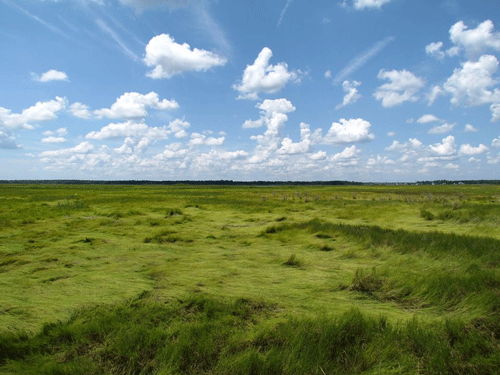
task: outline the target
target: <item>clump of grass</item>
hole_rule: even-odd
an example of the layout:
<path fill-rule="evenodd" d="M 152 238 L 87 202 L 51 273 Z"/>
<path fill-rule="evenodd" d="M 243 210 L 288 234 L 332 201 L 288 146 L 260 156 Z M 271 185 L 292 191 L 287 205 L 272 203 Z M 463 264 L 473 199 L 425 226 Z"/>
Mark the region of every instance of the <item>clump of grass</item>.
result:
<path fill-rule="evenodd" d="M 379 275 L 377 275 L 375 268 L 369 273 L 364 269 L 358 268 L 355 272 L 352 282 L 351 286 L 348 288 L 351 290 L 370 294 L 370 295 L 375 293 L 380 292 L 385 283 L 385 279 Z"/>
<path fill-rule="evenodd" d="M 296 255 L 294 252 L 293 254 L 291 254 L 287 261 L 286 261 L 282 264 L 288 266 L 293 267 L 302 267 L 303 263 Z"/>
<path fill-rule="evenodd" d="M 429 211 L 425 210 L 426 209 L 421 209 L 420 212 L 420 216 L 425 219 L 430 221 L 435 219 L 435 215 Z"/>
<path fill-rule="evenodd" d="M 173 243 L 177 242 L 179 239 L 179 237 L 174 235 L 176 232 L 169 231 L 165 231 L 155 235 L 152 237 L 146 237 L 143 242 L 146 243 L 156 243 L 158 244 Z"/>
<path fill-rule="evenodd" d="M 320 250 L 325 252 L 329 252 L 333 250 L 334 250 L 331 246 L 327 245 L 324 245 L 320 247 Z"/>
<path fill-rule="evenodd" d="M 274 221 L 281 222 L 287 220 L 287 217 L 283 216 L 278 218 Z"/>
<path fill-rule="evenodd" d="M 183 215 L 183 211 L 181 209 L 177 208 L 172 208 L 174 209 L 169 209 L 168 208 L 166 217 L 169 217 L 179 215 Z"/>

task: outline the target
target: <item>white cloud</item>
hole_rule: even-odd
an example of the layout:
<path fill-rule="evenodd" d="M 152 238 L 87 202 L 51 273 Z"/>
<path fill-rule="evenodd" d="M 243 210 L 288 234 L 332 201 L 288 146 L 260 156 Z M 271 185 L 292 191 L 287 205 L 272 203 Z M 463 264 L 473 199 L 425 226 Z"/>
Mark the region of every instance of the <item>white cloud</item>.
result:
<path fill-rule="evenodd" d="M 424 82 L 421 78 L 417 77 L 411 72 L 404 70 L 399 71 L 395 70 L 389 71 L 381 70 L 378 75 L 378 79 L 387 79 L 391 81 L 390 83 L 386 83 L 378 87 L 374 95 L 375 98 L 382 101 L 382 106 L 387 107 L 391 107 L 402 104 L 403 102 L 408 101 L 414 102 L 418 100 L 416 93 L 424 86 Z"/>
<path fill-rule="evenodd" d="M 272 56 L 272 51 L 268 47 L 264 47 L 252 65 L 247 65 L 244 71 L 242 79 L 240 84 L 234 84 L 232 87 L 240 93 L 237 99 L 250 99 L 257 100 L 259 92 L 270 93 L 275 93 L 281 90 L 291 80 L 298 80 L 298 73 L 294 71 L 288 71 L 288 67 L 286 63 L 282 62 L 275 65 L 270 65 L 269 61 Z"/>
<path fill-rule="evenodd" d="M 450 34 L 450 40 L 459 47 L 464 49 L 469 56 L 477 55 L 489 49 L 500 51 L 500 33 L 494 33 L 494 23 L 490 20 L 486 20 L 480 24 L 474 29 L 470 29 L 461 21 L 458 22 L 451 27 L 449 32 Z"/>
<path fill-rule="evenodd" d="M 469 144 L 462 144 L 460 147 L 460 154 L 467 155 L 477 155 L 482 154 L 490 149 L 486 146 L 482 144 L 481 143 L 478 147 L 474 147 Z"/>
<path fill-rule="evenodd" d="M 96 19 L 95 21 L 97 25 L 101 30 L 102 31 L 112 38 L 116 43 L 122 50 L 122 51 L 134 61 L 138 59 L 137 55 L 127 46 L 116 32 L 116 31 L 111 28 L 104 20 L 100 19 Z"/>
<path fill-rule="evenodd" d="M 451 163 L 449 163 L 444 166 L 445 169 L 455 170 L 459 170 L 460 169 L 458 165 Z"/>
<path fill-rule="evenodd" d="M 282 23 L 286 12 L 288 8 L 291 4 L 293 0 L 287 0 L 285 6 L 281 12 L 279 19 L 277 23 L 277 27 L 280 27 Z"/>
<path fill-rule="evenodd" d="M 63 137 L 56 137 L 50 136 L 45 138 L 44 138 L 40 141 L 43 143 L 62 143 L 66 142 L 66 139 Z"/>
<path fill-rule="evenodd" d="M 393 137 L 397 134 L 395 132 L 391 131 L 387 133 L 387 136 L 389 137 Z"/>
<path fill-rule="evenodd" d="M 492 122 L 495 122 L 500 120 L 500 103 L 495 103 L 490 106 L 490 109 L 492 113 Z"/>
<path fill-rule="evenodd" d="M 58 128 L 56 131 L 56 132 L 59 136 L 63 136 L 67 134 L 67 128 L 65 127 L 61 128 Z"/>
<path fill-rule="evenodd" d="M 476 132 L 478 131 L 475 127 L 470 124 L 466 124 L 466 125 L 464 129 L 465 132 Z"/>
<path fill-rule="evenodd" d="M 205 145 L 216 146 L 221 145 L 225 142 L 225 137 L 221 137 L 217 138 L 213 137 L 208 137 L 205 135 L 198 133 L 192 133 L 190 138 L 191 138 L 189 142 L 188 143 L 189 146 L 196 146 Z"/>
<path fill-rule="evenodd" d="M 367 167 L 370 168 L 377 166 L 388 165 L 395 165 L 396 163 L 391 159 L 386 156 L 382 156 L 378 155 L 377 156 L 376 158 L 369 158 L 367 162 Z"/>
<path fill-rule="evenodd" d="M 128 92 L 119 97 L 112 105 L 110 109 L 104 108 L 99 110 L 95 110 L 94 113 L 98 118 L 108 117 L 106 118 L 122 118 L 127 119 L 144 118 L 148 115 L 146 108 L 152 108 L 160 110 L 168 110 L 175 109 L 179 107 L 178 103 L 174 100 L 170 101 L 166 99 L 160 101 L 157 93 L 153 92 L 144 95 L 136 92 Z"/>
<path fill-rule="evenodd" d="M 468 61 L 462 64 L 462 69 L 455 69 L 453 74 L 444 85 L 444 89 L 452 95 L 451 103 L 455 105 L 478 106 L 490 103 L 500 102 L 500 90 L 496 89 L 493 92 L 488 89 L 497 84 L 497 80 L 493 78 L 494 73 L 496 72 L 499 64 L 497 58 L 491 55 L 484 55 L 476 62 Z"/>
<path fill-rule="evenodd" d="M 188 136 L 187 132 L 186 131 L 190 126 L 189 122 L 178 119 L 177 119 L 173 121 L 168 125 L 169 129 L 173 132 L 175 137 L 178 138 L 183 138 Z"/>
<path fill-rule="evenodd" d="M 283 114 L 292 112 L 296 110 L 296 109 L 291 102 L 283 98 L 277 99 L 272 100 L 268 99 L 265 100 L 261 103 L 256 105 L 256 107 L 262 110 L 264 115 L 270 118 L 276 113 L 283 113 Z"/>
<path fill-rule="evenodd" d="M 68 77 L 65 72 L 54 70 L 52 69 L 48 71 L 39 76 L 37 74 L 33 74 L 33 78 L 38 81 L 40 82 L 59 81 L 69 81 Z"/>
<path fill-rule="evenodd" d="M 451 135 L 441 140 L 443 142 L 432 145 L 429 146 L 430 150 L 436 154 L 440 156 L 450 156 L 456 153 L 455 142 L 455 138 Z"/>
<path fill-rule="evenodd" d="M 301 142 L 295 143 L 289 138 L 285 138 L 283 139 L 281 148 L 277 150 L 277 154 L 297 154 L 308 153 L 311 151 L 313 142 L 311 138 L 311 133 L 309 125 L 305 123 L 301 123 L 300 126 Z"/>
<path fill-rule="evenodd" d="M 363 66 L 371 59 L 377 55 L 388 45 L 396 39 L 393 37 L 388 37 L 384 39 L 374 44 L 374 45 L 352 60 L 336 75 L 333 81 L 334 84 L 338 84 Z"/>
<path fill-rule="evenodd" d="M 340 123 L 334 122 L 326 135 L 322 141 L 325 144 L 337 144 L 369 141 L 374 139 L 375 137 L 370 131 L 371 124 L 367 121 L 359 118 L 357 119 L 352 119 L 348 120 L 344 119 L 339 119 Z"/>
<path fill-rule="evenodd" d="M 56 113 L 66 107 L 67 103 L 66 98 L 56 97 L 57 99 L 46 102 L 37 102 L 35 105 L 23 110 L 21 114 L 15 113 L 11 113 L 11 110 L 0 107 L 0 125 L 10 129 L 16 129 L 20 128 L 31 129 L 34 127 L 29 123 L 52 120 L 57 118 Z"/>
<path fill-rule="evenodd" d="M 425 115 L 424 115 L 417 120 L 417 123 L 424 124 L 430 123 L 433 122 L 441 121 L 440 119 L 435 116 L 431 114 L 427 114 Z"/>
<path fill-rule="evenodd" d="M 258 128 L 263 126 L 264 124 L 264 122 L 262 118 L 258 120 L 246 120 L 242 126 L 242 128 L 246 129 L 251 128 Z"/>
<path fill-rule="evenodd" d="M 341 152 L 334 155 L 329 158 L 330 161 L 342 166 L 357 165 L 358 163 L 359 155 L 362 151 L 354 145 L 346 148 Z"/>
<path fill-rule="evenodd" d="M 145 137 L 157 140 L 163 139 L 167 139 L 171 131 L 170 129 L 164 126 L 160 128 L 156 127 L 150 127 L 143 123 L 137 123 L 132 121 L 128 121 L 123 123 L 112 123 L 104 127 L 99 131 L 94 131 L 87 134 L 85 138 L 88 139 L 101 140 L 123 138 L 129 137 L 134 138 L 140 138 Z"/>
<path fill-rule="evenodd" d="M 52 151 L 45 151 L 39 154 L 39 156 L 43 158 L 58 157 L 65 157 L 72 154 L 85 154 L 89 152 L 94 149 L 93 145 L 86 141 L 85 141 L 72 148 L 63 149 Z"/>
<path fill-rule="evenodd" d="M 165 78 L 169 78 L 187 71 L 206 71 L 215 66 L 222 66 L 226 64 L 227 60 L 210 51 L 202 50 L 196 48 L 192 49 L 187 43 L 181 44 L 175 43 L 174 38 L 167 34 L 162 34 L 152 38 L 146 47 L 146 52 L 144 61 L 148 67 L 154 67 L 151 71 L 147 73 L 147 76 L 156 79 Z"/>
<path fill-rule="evenodd" d="M 425 47 L 426 54 L 437 59 L 441 60 L 445 57 L 445 53 L 440 49 L 443 47 L 443 42 L 434 42 L 432 43 L 431 43 Z"/>
<path fill-rule="evenodd" d="M 352 82 L 345 80 L 342 85 L 343 90 L 346 94 L 343 99 L 342 103 L 336 106 L 336 110 L 347 105 L 352 104 L 359 100 L 361 97 L 356 87 L 359 87 L 362 83 L 358 81 L 352 81 Z"/>
<path fill-rule="evenodd" d="M 324 77 L 327 79 L 330 79 L 332 76 L 332 72 L 329 70 L 328 70 L 324 73 Z"/>
<path fill-rule="evenodd" d="M 437 85 L 435 85 L 427 95 L 428 106 L 431 106 L 439 96 L 441 96 L 445 94 L 441 87 Z"/>
<path fill-rule="evenodd" d="M 450 132 L 455 126 L 455 124 L 446 124 L 448 123 L 439 126 L 436 126 L 429 130 L 428 134 L 442 134 Z"/>
<path fill-rule="evenodd" d="M 492 143 L 492 147 L 500 148 L 500 136 L 497 138 L 493 139 Z"/>
<path fill-rule="evenodd" d="M 481 159 L 478 159 L 474 157 L 470 157 L 468 160 L 469 164 L 470 163 L 474 162 L 477 163 L 481 162 Z"/>
<path fill-rule="evenodd" d="M 354 0 L 354 8 L 358 10 L 361 10 L 369 8 L 375 8 L 379 9 L 385 4 L 389 3 L 392 0 Z"/>
<path fill-rule="evenodd" d="M 9 133 L 0 130 L 0 149 L 17 149 L 22 147 L 21 145 L 17 144 L 15 137 L 14 137 Z"/>
<path fill-rule="evenodd" d="M 324 151 L 319 151 L 309 156 L 310 159 L 315 160 L 321 160 L 326 159 L 327 155 L 328 154 Z"/>
<path fill-rule="evenodd" d="M 69 110 L 72 114 L 74 116 L 79 118 L 88 119 L 92 117 L 92 115 L 89 110 L 89 107 L 79 102 L 75 102 L 69 106 Z"/>

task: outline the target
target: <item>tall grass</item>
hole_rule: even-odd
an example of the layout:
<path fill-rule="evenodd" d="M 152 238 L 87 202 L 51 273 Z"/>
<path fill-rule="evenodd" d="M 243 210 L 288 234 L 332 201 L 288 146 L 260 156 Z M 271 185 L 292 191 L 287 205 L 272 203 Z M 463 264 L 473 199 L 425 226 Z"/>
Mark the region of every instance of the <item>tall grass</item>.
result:
<path fill-rule="evenodd" d="M 80 310 L 67 322 L 46 325 L 38 335 L 32 338 L 22 334 L 0 337 L 1 363 L 6 372 L 22 374 L 273 374 L 300 374 L 398 372 L 447 373 L 494 374 L 500 367 L 499 332 L 490 330 L 490 326 L 498 327 L 498 317 L 492 317 L 472 325 L 450 320 L 431 326 L 415 319 L 394 326 L 384 318 L 366 317 L 355 308 L 339 316 L 325 316 L 318 318 L 290 317 L 271 323 L 268 319 L 275 314 L 277 306 L 246 299 L 227 301 L 199 295 L 168 303 L 154 302 L 144 294 L 135 300 L 117 305 Z"/>

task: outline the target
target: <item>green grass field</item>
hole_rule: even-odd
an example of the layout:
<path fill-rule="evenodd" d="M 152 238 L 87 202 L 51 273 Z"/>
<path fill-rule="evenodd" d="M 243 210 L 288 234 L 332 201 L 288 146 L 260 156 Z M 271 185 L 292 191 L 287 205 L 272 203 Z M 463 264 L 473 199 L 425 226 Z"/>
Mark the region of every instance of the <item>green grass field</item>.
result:
<path fill-rule="evenodd" d="M 321 374 L 500 374 L 500 186 L 315 186 L 263 187 L 23 185 L 0 185 L 0 374 Z"/>

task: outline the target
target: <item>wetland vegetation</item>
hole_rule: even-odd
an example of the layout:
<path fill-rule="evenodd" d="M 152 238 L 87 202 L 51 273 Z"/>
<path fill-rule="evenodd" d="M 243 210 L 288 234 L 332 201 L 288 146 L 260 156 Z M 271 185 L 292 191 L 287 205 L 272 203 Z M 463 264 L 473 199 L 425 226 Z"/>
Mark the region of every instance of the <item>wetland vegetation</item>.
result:
<path fill-rule="evenodd" d="M 496 374 L 500 365 L 500 185 L 440 186 L 202 186 L 182 185 L 154 186 L 0 184 L 0 374 L 393 374 Z"/>

